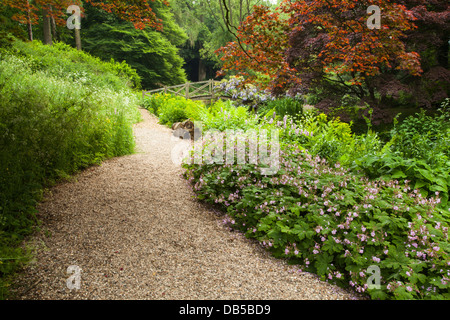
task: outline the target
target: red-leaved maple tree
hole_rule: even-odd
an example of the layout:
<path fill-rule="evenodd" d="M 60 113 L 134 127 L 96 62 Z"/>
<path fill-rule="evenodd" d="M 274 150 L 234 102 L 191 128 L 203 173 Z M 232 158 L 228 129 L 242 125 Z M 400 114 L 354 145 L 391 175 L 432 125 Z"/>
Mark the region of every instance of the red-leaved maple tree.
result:
<path fill-rule="evenodd" d="M 308 0 L 296 1 L 284 0 L 275 12 L 265 7 L 256 7 L 253 14 L 240 26 L 238 36 L 240 40 L 229 44 L 220 50 L 224 63 L 221 73 L 233 71 L 255 81 L 255 74 L 261 73 L 272 77 L 268 88 L 275 93 L 283 93 L 290 89 L 299 92 L 306 92 L 315 82 L 324 80 L 339 83 L 356 95 L 374 97 L 374 88 L 370 82 L 371 78 L 389 70 L 399 70 L 417 77 L 422 72 L 419 54 L 413 51 L 408 51 L 404 43 L 405 33 L 415 28 L 414 22 L 415 17 L 404 5 L 386 0 Z M 366 9 L 371 5 L 377 5 L 381 10 L 381 25 L 379 29 L 368 28 L 367 21 L 370 16 Z"/>
<path fill-rule="evenodd" d="M 271 11 L 268 7 L 262 6 L 255 6 L 253 13 L 245 19 L 238 29 L 236 41 L 229 43 L 217 51 L 221 56 L 223 63 L 222 68 L 217 75 L 222 76 L 231 71 L 235 71 L 244 76 L 244 83 L 253 82 L 263 88 L 272 87 L 282 87 L 288 82 L 296 82 L 298 79 L 295 74 L 295 70 L 290 68 L 285 58 L 285 52 L 288 47 L 288 33 L 290 29 L 288 18 L 282 16 L 281 11 Z"/>

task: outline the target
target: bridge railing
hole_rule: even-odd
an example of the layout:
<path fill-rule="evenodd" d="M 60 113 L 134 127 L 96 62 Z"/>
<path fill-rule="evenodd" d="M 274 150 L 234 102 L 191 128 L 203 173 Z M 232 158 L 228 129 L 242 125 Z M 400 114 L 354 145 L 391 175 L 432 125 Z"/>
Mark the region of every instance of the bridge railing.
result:
<path fill-rule="evenodd" d="M 188 83 L 178 85 L 165 87 L 146 91 L 143 91 L 143 97 L 148 96 L 152 94 L 159 93 L 168 93 L 176 95 L 185 97 L 187 99 L 193 99 L 191 100 L 201 99 L 208 100 L 216 98 L 216 92 L 215 85 L 220 82 L 211 79 L 210 80 L 197 82 L 186 82 Z"/>

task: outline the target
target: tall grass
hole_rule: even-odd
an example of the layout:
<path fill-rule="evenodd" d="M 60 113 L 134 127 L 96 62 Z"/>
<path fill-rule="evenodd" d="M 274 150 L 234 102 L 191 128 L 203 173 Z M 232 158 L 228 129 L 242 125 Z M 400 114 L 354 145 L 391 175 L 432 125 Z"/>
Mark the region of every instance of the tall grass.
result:
<path fill-rule="evenodd" d="M 16 42 L 12 50 L 0 52 L 0 256 L 0 298 L 4 298 L 7 292 L 8 279 L 26 260 L 27 253 L 19 246 L 24 237 L 30 234 L 36 224 L 35 207 L 42 195 L 43 188 L 88 166 L 97 164 L 108 158 L 132 153 L 134 149 L 132 124 L 140 120 L 140 116 L 137 106 L 139 101 L 130 86 L 139 86 L 139 79 L 135 78 L 131 69 L 125 65 L 112 62 L 105 63 L 88 55 L 61 44 L 51 47 L 35 42 L 30 43 Z"/>

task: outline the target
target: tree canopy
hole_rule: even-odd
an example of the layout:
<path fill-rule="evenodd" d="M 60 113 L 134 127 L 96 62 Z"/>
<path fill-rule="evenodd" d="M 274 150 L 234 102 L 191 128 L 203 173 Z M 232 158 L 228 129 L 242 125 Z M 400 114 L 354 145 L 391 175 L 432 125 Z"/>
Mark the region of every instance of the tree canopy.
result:
<path fill-rule="evenodd" d="M 317 106 L 326 111 L 338 106 L 343 96 L 351 95 L 374 108 L 379 119 L 388 120 L 380 109 L 394 98 L 403 97 L 405 102 L 416 107 L 430 107 L 439 103 L 447 96 L 449 89 L 448 52 L 448 38 L 449 7 L 444 1 L 361 1 L 351 0 L 291 1 L 285 0 L 274 10 L 266 6 L 258 7 L 237 29 L 237 39 L 220 49 L 224 63 L 220 75 L 235 72 L 278 95 L 287 92 L 294 94 L 319 94 Z M 381 28 L 369 28 L 367 8 L 376 4 L 381 10 Z M 414 91 L 417 95 L 412 97 Z"/>
<path fill-rule="evenodd" d="M 35 38 L 51 45 L 52 39 L 78 45 L 80 36 L 66 28 L 65 23 L 68 17 L 67 8 L 69 4 L 80 5 L 83 15 L 81 33 L 84 49 L 97 56 L 106 59 L 124 60 L 139 71 L 144 86 L 149 88 L 215 77 L 243 76 L 246 83 L 251 82 L 263 89 L 268 89 L 275 95 L 302 95 L 324 112 L 330 112 L 342 105 L 343 99 L 352 100 L 354 105 L 374 108 L 375 121 L 390 121 L 383 109 L 395 107 L 432 108 L 440 104 L 450 91 L 449 50 L 449 29 L 450 11 L 447 1 L 401 0 L 392 1 L 382 0 L 321 0 L 281 1 L 261 0 L 139 0 L 133 1 L 67 0 L 2 0 L 2 29 L 19 37 L 21 29 L 31 39 Z M 372 6 L 379 8 L 380 27 L 373 28 L 369 26 L 373 13 L 367 10 Z"/>

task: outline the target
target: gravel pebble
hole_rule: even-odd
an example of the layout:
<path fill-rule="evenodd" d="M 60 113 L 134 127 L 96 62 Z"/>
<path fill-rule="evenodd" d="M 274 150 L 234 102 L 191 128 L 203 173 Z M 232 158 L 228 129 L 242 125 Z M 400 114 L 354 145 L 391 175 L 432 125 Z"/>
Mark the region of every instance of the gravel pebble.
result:
<path fill-rule="evenodd" d="M 127 299 L 212 300 L 218 299 L 249 300 L 293 300 L 360 299 L 355 294 L 320 280 L 314 275 L 306 272 L 298 272 L 284 261 L 273 257 L 255 241 L 247 239 L 241 234 L 233 232 L 221 224 L 221 217 L 212 209 L 196 200 L 191 189 L 183 177 L 181 167 L 174 164 L 171 159 L 171 150 L 179 141 L 172 137 L 170 129 L 158 124 L 156 118 L 145 110 L 141 110 L 144 121 L 135 125 L 134 129 L 138 150 L 136 154 L 116 158 L 106 161 L 100 166 L 89 168 L 76 175 L 72 181 L 59 184 L 48 192 L 45 199 L 39 206 L 38 218 L 42 221 L 41 229 L 26 244 L 34 249 L 34 259 L 18 276 L 13 291 L 18 299 L 94 299 L 109 300 Z M 67 273 L 67 268 L 72 265 L 81 268 L 79 289 L 68 289 L 67 280 L 71 274 Z"/>

